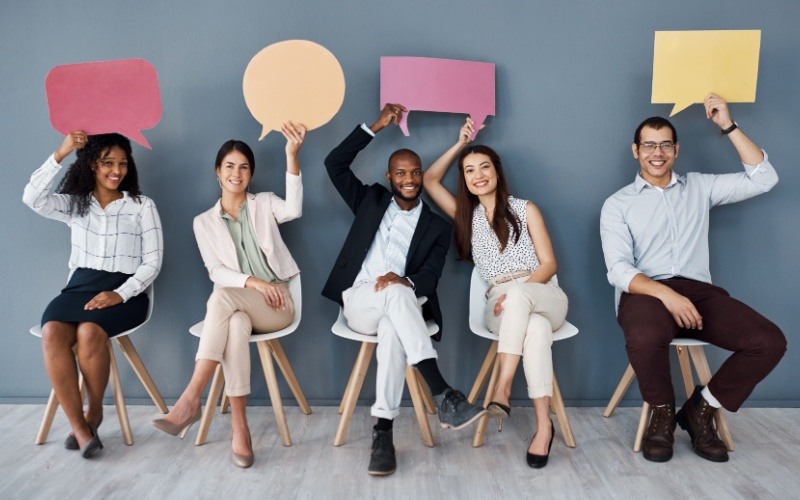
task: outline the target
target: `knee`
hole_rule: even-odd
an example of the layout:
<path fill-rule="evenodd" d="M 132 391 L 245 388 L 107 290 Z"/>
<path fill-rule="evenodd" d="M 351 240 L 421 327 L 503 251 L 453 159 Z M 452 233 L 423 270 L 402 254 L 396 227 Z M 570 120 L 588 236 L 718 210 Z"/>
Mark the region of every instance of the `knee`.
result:
<path fill-rule="evenodd" d="M 77 341 L 80 349 L 89 348 L 92 352 L 105 348 L 108 336 L 104 330 L 98 325 L 94 323 L 82 323 L 78 326 L 77 333 Z"/>
<path fill-rule="evenodd" d="M 48 322 L 42 326 L 41 335 L 43 348 L 46 353 L 67 349 L 71 349 L 75 342 L 74 335 L 70 335 L 70 333 L 65 325 L 54 322 Z"/>
<path fill-rule="evenodd" d="M 416 304 L 417 299 L 415 294 L 412 288 L 399 284 L 395 284 L 388 286 L 385 290 L 387 300 L 394 301 L 401 300 L 406 301 L 410 301 Z"/>
<path fill-rule="evenodd" d="M 552 328 L 549 321 L 541 315 L 533 314 L 529 320 L 525 336 L 524 345 L 525 352 L 532 349 L 546 348 L 552 345 Z"/>
<path fill-rule="evenodd" d="M 505 293 L 506 297 L 503 303 L 504 308 L 524 306 L 528 299 L 522 287 L 523 286 L 515 285 L 508 289 Z"/>
<path fill-rule="evenodd" d="M 751 336 L 751 344 L 749 350 L 772 359 L 778 360 L 782 358 L 787 349 L 787 341 L 781 330 L 774 324 L 770 322 Z"/>
<path fill-rule="evenodd" d="M 629 351 L 642 350 L 651 350 L 663 348 L 668 348 L 669 344 L 674 338 L 673 332 L 668 328 L 660 327 L 662 325 L 641 323 L 642 324 L 630 325 L 624 331 L 625 335 L 626 345 Z"/>
<path fill-rule="evenodd" d="M 252 323 L 248 314 L 242 311 L 237 311 L 231 315 L 229 322 L 229 338 L 249 339 L 252 332 Z"/>

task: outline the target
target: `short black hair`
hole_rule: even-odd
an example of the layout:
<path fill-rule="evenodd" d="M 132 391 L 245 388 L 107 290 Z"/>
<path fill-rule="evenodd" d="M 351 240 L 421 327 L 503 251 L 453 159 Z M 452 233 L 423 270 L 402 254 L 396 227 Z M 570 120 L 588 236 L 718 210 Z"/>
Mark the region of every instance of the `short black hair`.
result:
<path fill-rule="evenodd" d="M 387 171 L 390 172 L 390 168 L 392 163 L 395 158 L 406 156 L 410 157 L 416 161 L 418 165 L 422 166 L 421 159 L 417 153 L 412 150 L 403 148 L 405 149 L 399 149 L 391 154 L 388 160 Z"/>
<path fill-rule="evenodd" d="M 666 127 L 670 129 L 672 133 L 674 143 L 678 143 L 678 136 L 675 128 L 666 118 L 655 116 L 646 119 L 636 129 L 634 137 L 634 144 L 639 145 L 641 138 L 641 131 L 646 127 L 652 128 L 656 130 Z"/>

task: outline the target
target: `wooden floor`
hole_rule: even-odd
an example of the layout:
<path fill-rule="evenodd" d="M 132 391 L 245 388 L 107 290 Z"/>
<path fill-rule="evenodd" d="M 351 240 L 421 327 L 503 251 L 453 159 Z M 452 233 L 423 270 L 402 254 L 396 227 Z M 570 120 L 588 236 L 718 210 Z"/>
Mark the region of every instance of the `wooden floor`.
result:
<path fill-rule="evenodd" d="M 532 498 L 743 498 L 800 498 L 800 409 L 744 409 L 728 418 L 736 446 L 729 463 L 717 464 L 700 459 L 690 450 L 687 433 L 677 429 L 674 459 L 662 465 L 648 462 L 631 450 L 639 409 L 622 407 L 609 420 L 602 417 L 602 408 L 568 408 L 578 447 L 567 449 L 557 428 L 549 465 L 543 470 L 529 469 L 523 457 L 533 426 L 533 409 L 517 407 L 501 433 L 492 425 L 484 448 L 471 448 L 472 429 L 453 431 L 439 429 L 437 417 L 431 417 L 436 447 L 423 447 L 411 408 L 404 408 L 394 427 L 399 469 L 393 476 L 376 478 L 366 475 L 370 449 L 372 420 L 366 407 L 357 407 L 346 444 L 336 449 L 332 445 L 338 417 L 335 407 L 313 407 L 314 413 L 304 417 L 296 406 L 286 408 L 294 446 L 282 447 L 270 407 L 251 407 L 249 413 L 256 463 L 250 470 L 235 469 L 230 460 L 229 415 L 215 415 L 207 445 L 195 447 L 196 425 L 183 441 L 159 432 L 150 426 L 150 419 L 157 416 L 153 406 L 128 406 L 135 442 L 131 447 L 124 445 L 113 405 L 106 407 L 105 422 L 99 432 L 106 448 L 92 460 L 81 459 L 77 452 L 64 450 L 62 443 L 68 432 L 65 417 L 59 412 L 47 443 L 38 446 L 33 443 L 44 405 L 0 405 L 0 499 L 62 499 L 237 498 L 368 498 L 457 499 Z"/>

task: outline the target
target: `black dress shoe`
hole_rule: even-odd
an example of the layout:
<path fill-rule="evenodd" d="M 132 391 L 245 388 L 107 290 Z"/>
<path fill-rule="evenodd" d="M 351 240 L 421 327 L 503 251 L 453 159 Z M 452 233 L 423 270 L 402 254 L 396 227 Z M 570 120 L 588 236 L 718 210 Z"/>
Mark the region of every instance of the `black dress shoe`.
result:
<path fill-rule="evenodd" d="M 689 433 L 694 451 L 699 457 L 715 462 L 726 462 L 729 458 L 726 445 L 718 436 L 714 421 L 714 416 L 717 410 L 708 403 L 701 394 L 703 386 L 696 386 L 693 394 L 676 414 L 676 419 L 681 428 Z"/>
<path fill-rule="evenodd" d="M 643 455 L 646 460 L 657 462 L 665 462 L 670 460 L 673 456 L 674 432 L 676 427 L 674 403 L 657 406 L 652 406 L 652 412 L 649 425 L 643 437 L 642 448 Z"/>
<path fill-rule="evenodd" d="M 542 468 L 546 466 L 548 462 L 550 452 L 555 434 L 554 429 L 554 425 L 551 419 L 551 438 L 548 445 L 547 454 L 545 455 L 540 455 L 534 454 L 527 452 L 527 464 L 532 468 Z M 535 433 L 533 438 L 535 439 Z"/>
<path fill-rule="evenodd" d="M 92 430 L 93 438 L 88 442 L 80 449 L 82 457 L 86 459 L 90 458 L 102 449 L 103 449 L 102 443 L 96 430 L 90 427 L 90 430 Z"/>
<path fill-rule="evenodd" d="M 65 438 L 64 445 L 65 449 L 72 450 L 79 450 L 80 448 L 78 442 L 73 433 L 70 433 L 66 439 Z M 103 416 L 101 415 L 97 423 L 93 428 L 91 424 L 88 424 L 93 433 L 98 429 L 101 424 L 103 420 Z"/>
<path fill-rule="evenodd" d="M 396 470 L 396 461 L 395 450 L 393 442 L 392 430 L 381 430 L 373 429 L 373 435 L 372 452 L 368 468 L 369 475 L 384 476 L 393 474 Z"/>

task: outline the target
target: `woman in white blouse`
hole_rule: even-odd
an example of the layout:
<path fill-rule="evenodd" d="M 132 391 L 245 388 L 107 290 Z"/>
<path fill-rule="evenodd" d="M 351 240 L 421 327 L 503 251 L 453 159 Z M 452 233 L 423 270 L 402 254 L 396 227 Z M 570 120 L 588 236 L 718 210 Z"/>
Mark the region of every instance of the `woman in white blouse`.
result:
<path fill-rule="evenodd" d="M 64 222 L 71 227 L 70 279 L 60 295 L 51 301 L 42 316 L 42 338 L 45 367 L 56 395 L 70 423 L 72 431 L 64 443 L 67 449 L 80 451 L 83 458 L 89 458 L 103 448 L 97 431 L 102 419 L 102 400 L 108 380 L 110 359 L 106 344 L 108 339 L 143 323 L 148 309 L 148 296 L 143 293 L 160 272 L 163 253 L 163 241 L 160 221 L 154 202 L 140 193 L 137 172 L 129 140 L 119 134 L 87 135 L 80 130 L 66 136 L 61 145 L 32 176 L 24 191 L 23 201 L 36 212 L 46 217 Z M 77 157 L 64 176 L 55 194 L 49 194 L 55 178 L 62 168 L 61 162 L 76 149 Z M 75 355 L 85 382 L 89 402 L 85 414 L 79 389 Z"/>
<path fill-rule="evenodd" d="M 286 283 L 300 271 L 279 234 L 278 224 L 298 218 L 302 212 L 302 187 L 298 155 L 306 133 L 306 127 L 286 122 L 281 130 L 287 141 L 285 149 L 287 163 L 285 200 L 270 192 L 250 194 L 247 190 L 255 170 L 255 160 L 252 150 L 244 142 L 231 140 L 221 146 L 215 162 L 216 175 L 221 189 L 221 197 L 213 207 L 195 218 L 194 229 L 197 243 L 214 288 L 208 303 L 192 378 L 170 413 L 166 417 L 152 421 L 154 426 L 167 433 L 183 437 L 186 431 L 201 415 L 201 395 L 217 367 L 221 362 L 226 382 L 225 387 L 232 408 L 232 460 L 236 466 L 246 468 L 253 464 L 254 457 L 246 414 L 246 402 L 250 389 L 250 363 L 249 338 L 252 332 L 265 333 L 277 331 L 290 325 L 294 317 L 293 301 Z"/>
<path fill-rule="evenodd" d="M 492 401 L 487 408 L 492 415 L 502 419 L 510 415 L 509 399 L 513 377 L 521 357 L 528 388 L 537 419 L 537 429 L 526 455 L 527 464 L 534 468 L 545 467 L 555 431 L 549 416 L 549 407 L 552 394 L 552 361 L 551 348 L 553 333 L 565 320 L 568 303 L 566 295 L 552 279 L 556 272 L 556 261 L 551 242 L 540 210 L 531 202 L 514 198 L 509 195 L 499 156 L 487 146 L 467 146 L 475 127 L 469 117 L 461 130 L 457 141 L 424 174 L 424 188 L 439 207 L 455 221 L 456 245 L 461 259 L 473 261 L 481 275 L 488 283 L 485 319 L 488 328 L 499 335 L 498 355 L 499 373 L 496 384 L 492 389 Z M 444 174 L 458 156 L 459 182 L 455 197 L 440 183 Z"/>

